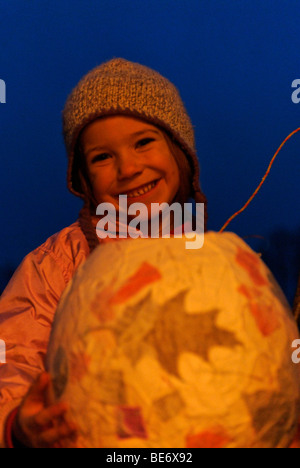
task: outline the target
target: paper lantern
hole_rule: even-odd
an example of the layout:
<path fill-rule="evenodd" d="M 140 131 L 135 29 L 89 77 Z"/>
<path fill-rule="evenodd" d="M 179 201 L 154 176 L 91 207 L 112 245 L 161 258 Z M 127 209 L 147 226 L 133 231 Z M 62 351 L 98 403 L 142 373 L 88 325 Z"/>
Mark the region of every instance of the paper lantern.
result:
<path fill-rule="evenodd" d="M 245 243 L 234 234 L 208 232 L 202 249 L 192 250 L 186 249 L 186 238 L 130 239 L 121 240 L 99 247 L 80 268 L 64 293 L 56 314 L 48 354 L 48 367 L 53 377 L 56 399 L 70 403 L 69 417 L 79 428 L 78 447 L 128 448 L 255 447 L 287 447 L 293 438 L 299 414 L 299 369 L 291 360 L 291 344 L 298 336 L 298 330 L 283 294 L 264 263 Z"/>

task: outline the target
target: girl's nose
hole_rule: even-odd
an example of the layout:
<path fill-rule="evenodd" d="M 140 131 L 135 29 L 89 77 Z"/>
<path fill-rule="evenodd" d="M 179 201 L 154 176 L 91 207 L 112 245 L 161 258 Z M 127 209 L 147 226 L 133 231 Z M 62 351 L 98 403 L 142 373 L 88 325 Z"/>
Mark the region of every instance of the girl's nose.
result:
<path fill-rule="evenodd" d="M 132 154 L 134 153 L 130 151 L 126 151 L 128 152 L 122 154 L 118 159 L 118 168 L 117 166 L 118 174 L 118 178 L 121 179 L 125 179 L 130 178 L 136 175 L 141 173 L 143 171 L 143 167 L 138 155 Z"/>

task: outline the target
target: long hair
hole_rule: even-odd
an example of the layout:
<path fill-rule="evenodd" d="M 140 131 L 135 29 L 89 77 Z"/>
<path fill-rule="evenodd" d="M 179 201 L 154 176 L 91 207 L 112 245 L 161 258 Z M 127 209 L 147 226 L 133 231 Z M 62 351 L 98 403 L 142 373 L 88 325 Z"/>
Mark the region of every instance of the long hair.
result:
<path fill-rule="evenodd" d="M 75 184 L 83 195 L 84 205 L 79 215 L 79 220 L 80 226 L 87 240 L 91 252 L 100 244 L 92 218 L 96 216 L 96 209 L 98 204 L 94 196 L 91 184 L 88 175 L 86 159 L 81 146 L 79 137 L 75 150 L 74 167 L 73 175 Z M 174 158 L 179 170 L 180 178 L 180 185 L 172 203 L 179 203 L 182 208 L 182 213 L 184 213 L 184 205 L 189 199 L 193 198 L 196 203 L 204 203 L 205 219 L 205 229 L 206 231 L 207 213 L 207 200 L 201 189 L 195 193 L 193 186 L 193 166 L 188 157 L 173 138 L 164 129 L 160 128 L 163 133 L 170 151 Z M 194 215 L 192 217 L 194 231 L 196 228 L 196 219 Z M 171 218 L 171 228 L 175 227 Z"/>

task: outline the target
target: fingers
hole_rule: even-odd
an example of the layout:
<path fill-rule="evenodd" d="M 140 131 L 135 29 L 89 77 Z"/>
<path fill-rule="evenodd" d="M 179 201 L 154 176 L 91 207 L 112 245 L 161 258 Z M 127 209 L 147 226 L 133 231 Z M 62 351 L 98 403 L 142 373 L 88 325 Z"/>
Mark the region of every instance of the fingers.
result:
<path fill-rule="evenodd" d="M 66 403 L 60 402 L 55 403 L 54 401 L 51 377 L 48 373 L 44 372 L 38 378 L 32 386 L 21 404 L 17 418 L 16 417 L 13 430 L 17 439 L 25 445 L 33 448 L 48 447 L 60 447 L 67 443 L 69 446 L 76 437 L 76 427 L 66 420 L 65 416 L 69 407 Z"/>
<path fill-rule="evenodd" d="M 76 427 L 70 424 L 62 424 L 58 426 L 47 430 L 42 432 L 39 436 L 37 443 L 38 447 L 44 447 L 51 448 L 49 447 L 57 448 L 61 448 L 70 445 L 76 441 L 77 434 Z"/>
<path fill-rule="evenodd" d="M 36 381 L 35 382 L 30 389 L 27 396 L 31 401 L 33 403 L 39 403 L 44 400 L 44 395 L 51 381 L 51 377 L 48 373 L 44 372 L 45 373 L 40 374 Z"/>
<path fill-rule="evenodd" d="M 76 440 L 77 432 L 77 427 L 70 422 L 66 421 L 65 416 L 68 406 L 64 403 L 59 403 L 37 413 L 34 417 L 27 421 L 26 429 L 27 439 L 30 440 L 30 446 L 37 448 L 65 447 Z"/>
<path fill-rule="evenodd" d="M 36 442 L 36 446 L 40 447 L 55 448 L 60 448 L 72 445 L 76 441 L 77 433 L 77 427 L 70 422 L 66 421 L 65 416 L 69 406 L 66 403 L 60 402 L 39 412 L 33 420 L 35 428 L 33 428 L 36 435 L 38 434 Z"/>
<path fill-rule="evenodd" d="M 22 421 L 29 418 L 33 417 L 41 411 L 47 406 L 47 396 L 48 390 L 51 385 L 51 376 L 45 372 L 40 375 L 31 387 L 28 392 L 23 401 L 21 405 L 19 417 L 22 426 Z"/>
<path fill-rule="evenodd" d="M 52 424 L 54 420 L 58 420 L 62 419 L 68 409 L 68 405 L 64 403 L 58 403 L 54 405 L 41 411 L 35 416 L 34 421 L 35 425 L 40 426 L 40 428 L 47 427 Z"/>

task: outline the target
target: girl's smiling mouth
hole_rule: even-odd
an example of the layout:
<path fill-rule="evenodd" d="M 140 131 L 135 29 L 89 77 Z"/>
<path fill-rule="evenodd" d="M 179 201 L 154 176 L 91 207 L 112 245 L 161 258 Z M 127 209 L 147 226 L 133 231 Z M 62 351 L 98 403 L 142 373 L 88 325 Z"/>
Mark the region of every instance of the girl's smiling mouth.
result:
<path fill-rule="evenodd" d="M 161 179 L 157 179 L 147 184 L 140 186 L 129 191 L 118 194 L 116 197 L 118 197 L 122 195 L 127 195 L 127 197 L 131 199 L 135 198 L 139 198 L 153 191 L 153 189 L 157 186 Z"/>

